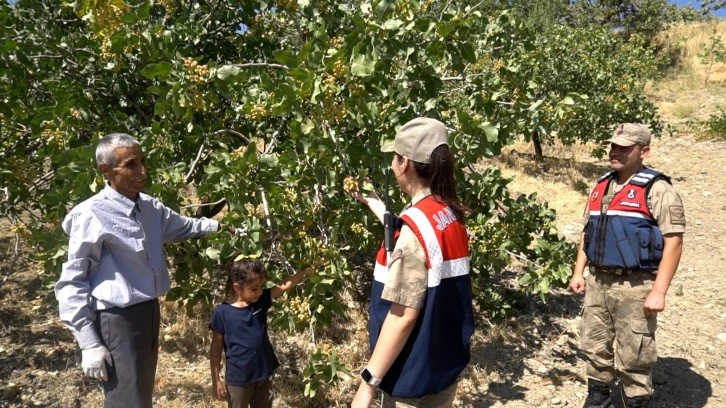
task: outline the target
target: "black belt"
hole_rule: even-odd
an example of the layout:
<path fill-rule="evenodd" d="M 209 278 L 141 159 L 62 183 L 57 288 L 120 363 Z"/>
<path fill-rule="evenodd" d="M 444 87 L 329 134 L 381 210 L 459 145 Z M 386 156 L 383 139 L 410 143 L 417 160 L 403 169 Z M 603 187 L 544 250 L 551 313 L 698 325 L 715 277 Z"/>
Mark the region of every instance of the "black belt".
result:
<path fill-rule="evenodd" d="M 596 273 L 600 273 L 611 274 L 621 276 L 629 276 L 634 274 L 643 273 L 647 273 L 652 275 L 656 274 L 657 270 L 641 270 L 637 269 L 615 268 L 603 268 L 594 266 L 590 266 L 590 271 Z"/>

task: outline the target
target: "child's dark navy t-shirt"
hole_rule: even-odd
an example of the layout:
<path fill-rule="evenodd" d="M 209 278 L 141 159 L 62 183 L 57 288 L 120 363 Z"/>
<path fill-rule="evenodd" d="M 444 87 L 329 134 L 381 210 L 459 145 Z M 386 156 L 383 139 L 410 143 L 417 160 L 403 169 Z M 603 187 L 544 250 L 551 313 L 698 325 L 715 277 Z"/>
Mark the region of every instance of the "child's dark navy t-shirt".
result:
<path fill-rule="evenodd" d="M 241 387 L 268 379 L 279 365 L 267 333 L 267 312 L 272 304 L 271 293 L 270 289 L 265 289 L 257 302 L 243 308 L 235 307 L 226 302 L 222 303 L 214 309 L 210 323 L 209 328 L 224 335 L 224 347 L 226 358 L 226 385 Z"/>

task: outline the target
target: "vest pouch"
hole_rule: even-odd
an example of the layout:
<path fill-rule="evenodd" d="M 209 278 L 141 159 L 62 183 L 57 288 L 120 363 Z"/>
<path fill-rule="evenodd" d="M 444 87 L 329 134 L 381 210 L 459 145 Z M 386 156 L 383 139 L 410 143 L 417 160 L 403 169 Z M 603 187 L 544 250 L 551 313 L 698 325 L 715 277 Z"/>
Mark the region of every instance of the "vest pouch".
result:
<path fill-rule="evenodd" d="M 637 242 L 635 246 L 631 244 L 631 241 L 628 237 L 622 221 L 619 217 L 612 217 L 613 232 L 615 236 L 616 246 L 623 262 L 623 267 L 630 269 L 636 269 L 640 267 L 640 256 L 640 251 L 636 252 Z"/>
<path fill-rule="evenodd" d="M 656 225 L 651 228 L 651 240 L 650 244 L 651 250 L 652 260 L 658 262 L 662 259 L 664 246 L 664 240 L 662 234 L 660 230 Z"/>
<path fill-rule="evenodd" d="M 651 228 L 640 228 L 637 234 L 641 265 L 644 264 L 652 262 L 651 244 Z"/>

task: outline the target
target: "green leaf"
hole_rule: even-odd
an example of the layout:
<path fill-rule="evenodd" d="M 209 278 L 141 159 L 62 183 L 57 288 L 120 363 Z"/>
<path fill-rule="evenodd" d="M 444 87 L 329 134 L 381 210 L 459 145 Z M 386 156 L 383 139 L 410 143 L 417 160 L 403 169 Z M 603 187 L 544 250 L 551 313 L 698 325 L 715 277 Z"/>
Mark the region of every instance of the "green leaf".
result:
<path fill-rule="evenodd" d="M 178 300 L 182 298 L 184 294 L 184 290 L 180 287 L 173 287 L 166 293 L 165 298 L 166 301 L 173 301 Z"/>
<path fill-rule="evenodd" d="M 310 74 L 307 70 L 299 68 L 293 68 L 288 71 L 289 75 L 293 77 L 295 79 L 302 82 L 306 81 L 310 78 Z"/>
<path fill-rule="evenodd" d="M 224 80 L 237 76 L 240 72 L 240 70 L 237 66 L 231 65 L 225 65 L 219 68 L 218 67 L 216 74 L 219 79 Z"/>
<path fill-rule="evenodd" d="M 386 21 L 385 21 L 382 27 L 385 30 L 396 30 L 400 28 L 403 24 L 402 20 L 396 19 L 390 19 Z"/>
<path fill-rule="evenodd" d="M 221 251 L 218 249 L 212 247 L 208 247 L 205 251 L 206 256 L 214 260 L 219 260 L 219 258 Z"/>
<path fill-rule="evenodd" d="M 138 19 L 137 15 L 133 12 L 130 12 L 125 14 L 122 18 L 123 22 L 126 24 L 132 24 L 137 23 Z"/>
<path fill-rule="evenodd" d="M 113 53 L 118 54 L 122 53 L 127 42 L 127 32 L 123 30 L 119 30 L 112 35 L 110 39 L 111 45 L 110 51 Z"/>
<path fill-rule="evenodd" d="M 166 78 L 171 71 L 173 65 L 169 62 L 165 61 L 158 63 L 154 64 L 154 63 L 146 65 L 141 71 L 141 75 L 148 79 L 153 79 L 157 77 Z"/>
<path fill-rule="evenodd" d="M 273 167 L 279 163 L 279 159 L 276 154 L 264 154 L 259 157 L 259 162 L 264 164 L 270 167 Z"/>
<path fill-rule="evenodd" d="M 489 122 L 485 122 L 478 126 L 478 127 L 483 130 L 486 136 L 487 141 L 493 143 L 497 142 L 498 140 L 499 130 L 493 125 Z"/>
<path fill-rule="evenodd" d="M 425 103 L 424 107 L 426 111 L 428 111 L 433 109 L 436 107 L 437 103 L 438 102 L 436 98 L 432 98 L 428 100 Z"/>
<path fill-rule="evenodd" d="M 465 60 L 470 63 L 475 63 L 476 61 L 476 54 L 474 48 L 472 44 L 466 43 L 460 43 L 459 46 L 459 50 L 461 54 L 464 59 Z"/>
<path fill-rule="evenodd" d="M 145 1 L 139 8 L 137 12 L 138 18 L 142 20 L 149 18 L 150 12 L 150 3 L 149 1 Z"/>
<path fill-rule="evenodd" d="M 13 40 L 9 39 L 6 39 L 3 44 L 5 52 L 10 52 L 15 51 L 16 47 L 17 48 L 16 44 Z"/>
<path fill-rule="evenodd" d="M 311 120 L 307 118 L 301 129 L 304 135 L 308 135 L 315 127 L 315 123 Z"/>
<path fill-rule="evenodd" d="M 376 60 L 369 58 L 363 54 L 358 54 L 353 56 L 351 67 L 351 74 L 361 77 L 366 77 L 372 75 L 375 71 Z"/>
<path fill-rule="evenodd" d="M 299 63 L 297 56 L 291 51 L 287 50 L 281 50 L 279 51 L 273 51 L 272 53 L 276 61 L 282 64 L 292 68 L 297 67 Z"/>
<path fill-rule="evenodd" d="M 564 97 L 560 103 L 566 105 L 574 105 L 575 103 L 575 102 L 573 98 L 569 96 Z"/>

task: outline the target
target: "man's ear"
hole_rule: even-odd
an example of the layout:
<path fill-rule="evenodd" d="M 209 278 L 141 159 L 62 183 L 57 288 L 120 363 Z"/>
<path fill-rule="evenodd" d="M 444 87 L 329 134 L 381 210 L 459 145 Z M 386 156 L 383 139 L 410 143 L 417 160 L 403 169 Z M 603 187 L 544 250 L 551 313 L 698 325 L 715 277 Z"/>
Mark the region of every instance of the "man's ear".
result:
<path fill-rule="evenodd" d="M 109 174 L 111 169 L 109 165 L 104 163 L 102 163 L 98 165 L 99 172 L 100 171 L 101 172 L 105 179 L 109 180 Z"/>
<path fill-rule="evenodd" d="M 641 153 L 640 155 L 641 159 L 644 159 L 648 157 L 650 150 L 650 146 L 648 145 L 646 145 L 641 148 Z"/>

